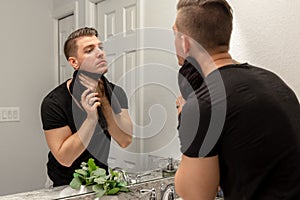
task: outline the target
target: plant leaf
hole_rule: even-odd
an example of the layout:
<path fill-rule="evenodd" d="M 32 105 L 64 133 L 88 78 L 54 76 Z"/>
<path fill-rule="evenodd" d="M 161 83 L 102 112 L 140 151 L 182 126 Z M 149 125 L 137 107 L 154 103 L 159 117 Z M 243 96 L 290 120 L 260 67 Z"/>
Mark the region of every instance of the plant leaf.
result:
<path fill-rule="evenodd" d="M 106 176 L 106 170 L 102 168 L 98 168 L 96 169 L 93 171 L 92 171 L 90 175 L 93 176 L 98 176 L 96 177 L 101 176 Z"/>
<path fill-rule="evenodd" d="M 118 182 L 117 185 L 117 187 L 126 187 L 127 185 L 127 183 L 125 182 Z"/>
<path fill-rule="evenodd" d="M 115 188 L 117 183 L 116 181 L 112 180 L 108 180 L 105 182 L 109 183 L 109 187 L 111 188 Z"/>
<path fill-rule="evenodd" d="M 129 192 L 130 190 L 126 187 L 120 187 L 119 190 L 120 188 L 120 192 Z"/>
<path fill-rule="evenodd" d="M 101 197 L 105 194 L 105 190 L 104 190 L 100 192 L 98 192 L 96 193 L 96 197 Z"/>
<path fill-rule="evenodd" d="M 110 189 L 107 193 L 108 195 L 112 195 L 117 194 L 120 190 L 120 188 L 114 188 Z"/>
<path fill-rule="evenodd" d="M 106 181 L 105 177 L 98 177 L 100 178 L 95 178 L 94 181 L 95 182 L 99 184 L 103 184 L 107 182 Z"/>
<path fill-rule="evenodd" d="M 97 193 L 102 191 L 106 192 L 105 191 L 103 187 L 103 185 L 95 184 L 97 185 L 93 185 L 92 188 L 92 190 Z"/>
<path fill-rule="evenodd" d="M 98 167 L 95 163 L 93 158 L 90 158 L 88 161 L 87 166 L 88 164 L 88 170 L 90 173 L 98 168 Z"/>
<path fill-rule="evenodd" d="M 70 187 L 73 189 L 74 189 L 78 190 L 82 184 L 82 183 L 79 177 L 74 177 L 70 183 Z"/>
<path fill-rule="evenodd" d="M 75 172 L 74 171 L 73 176 L 74 178 L 79 177 L 79 174 Z"/>
<path fill-rule="evenodd" d="M 79 174 L 84 176 L 85 178 L 88 174 L 88 172 L 82 169 L 76 169 L 75 172 Z"/>

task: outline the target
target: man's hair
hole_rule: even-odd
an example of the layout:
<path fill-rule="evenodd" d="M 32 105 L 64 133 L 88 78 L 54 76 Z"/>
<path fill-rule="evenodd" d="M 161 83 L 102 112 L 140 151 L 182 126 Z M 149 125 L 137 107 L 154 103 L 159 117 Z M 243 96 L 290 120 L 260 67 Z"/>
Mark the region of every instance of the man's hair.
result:
<path fill-rule="evenodd" d="M 202 2 L 205 0 L 179 0 L 177 4 L 177 10 L 178 10 L 184 7 L 195 5 L 199 5 L 201 1 Z"/>
<path fill-rule="evenodd" d="M 232 30 L 232 10 L 229 4 L 224 0 L 179 0 L 177 7 L 178 11 L 177 15 L 176 24 L 178 31 L 189 36 L 198 43 L 205 49 L 208 51 L 215 50 L 221 46 L 225 46 L 229 48 L 229 44 Z"/>
<path fill-rule="evenodd" d="M 77 54 L 78 47 L 77 44 L 77 39 L 84 36 L 94 36 L 98 37 L 98 33 L 96 29 L 91 27 L 85 27 L 76 30 L 70 34 L 64 44 L 64 53 L 67 60 L 68 60 L 68 58 L 72 56 L 76 56 Z"/>

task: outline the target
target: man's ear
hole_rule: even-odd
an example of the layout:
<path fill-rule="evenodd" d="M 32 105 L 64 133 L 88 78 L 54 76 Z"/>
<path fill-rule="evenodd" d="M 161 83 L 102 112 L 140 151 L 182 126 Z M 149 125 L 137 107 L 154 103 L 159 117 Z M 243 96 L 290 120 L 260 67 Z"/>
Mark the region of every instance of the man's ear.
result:
<path fill-rule="evenodd" d="M 181 38 L 182 38 L 182 42 L 183 52 L 184 54 L 188 54 L 188 53 L 190 50 L 190 42 L 189 37 L 185 36 L 187 35 L 182 35 Z"/>
<path fill-rule="evenodd" d="M 72 67 L 76 70 L 80 69 L 78 68 L 80 67 L 78 62 L 76 58 L 74 57 L 70 57 L 69 56 L 68 61 Z"/>

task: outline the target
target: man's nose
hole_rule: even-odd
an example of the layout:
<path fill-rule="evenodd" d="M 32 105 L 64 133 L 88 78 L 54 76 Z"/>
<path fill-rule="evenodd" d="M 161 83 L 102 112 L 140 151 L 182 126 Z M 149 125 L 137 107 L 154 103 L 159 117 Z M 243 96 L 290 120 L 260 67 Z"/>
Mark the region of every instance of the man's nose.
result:
<path fill-rule="evenodd" d="M 102 49 L 98 48 L 96 48 L 96 56 L 98 57 L 102 57 L 104 55 L 104 51 Z"/>

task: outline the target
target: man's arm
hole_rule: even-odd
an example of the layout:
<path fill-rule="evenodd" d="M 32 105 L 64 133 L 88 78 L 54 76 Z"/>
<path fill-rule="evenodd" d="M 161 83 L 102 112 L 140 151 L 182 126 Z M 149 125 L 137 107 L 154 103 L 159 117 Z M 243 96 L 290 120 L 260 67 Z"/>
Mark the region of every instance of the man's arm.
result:
<path fill-rule="evenodd" d="M 97 89 L 98 95 L 100 99 L 101 104 L 101 108 L 107 123 L 108 127 L 108 131 L 114 140 L 123 148 L 127 147 L 131 142 L 132 141 L 132 137 L 133 125 L 127 109 L 121 109 L 121 113 L 115 114 L 114 113 L 107 97 L 105 93 L 103 81 L 102 80 L 96 81 L 82 74 L 79 76 L 81 84 L 88 88 L 92 91 L 96 91 Z"/>
<path fill-rule="evenodd" d="M 132 140 L 132 133 L 133 127 L 131 119 L 128 112 L 128 109 L 121 109 L 121 112 L 115 115 L 106 97 L 104 100 L 102 97 L 101 105 L 102 104 L 101 108 L 106 119 L 108 127 L 108 130 L 110 134 L 117 143 L 123 148 L 127 147 L 131 142 Z"/>
<path fill-rule="evenodd" d="M 76 133 L 72 134 L 72 132 L 69 126 L 65 126 L 63 127 L 44 131 L 47 143 L 52 153 L 58 162 L 63 165 L 68 167 L 72 165 L 72 164 L 82 153 L 86 148 L 94 132 L 96 126 L 98 122 L 98 116 L 97 107 L 101 104 L 97 101 L 100 99 L 93 94 L 94 93 L 88 94 L 91 90 L 85 90 L 81 97 L 81 104 L 87 113 L 87 117 L 81 126 Z M 89 102 L 93 102 L 91 106 Z"/>
<path fill-rule="evenodd" d="M 218 156 L 203 158 L 193 158 L 183 155 L 180 165 L 176 173 L 175 178 L 175 185 L 176 193 L 185 200 L 214 200 L 216 196 L 219 183 L 219 169 Z"/>

